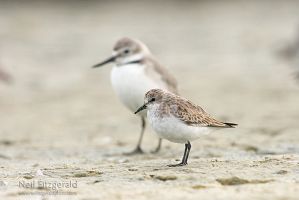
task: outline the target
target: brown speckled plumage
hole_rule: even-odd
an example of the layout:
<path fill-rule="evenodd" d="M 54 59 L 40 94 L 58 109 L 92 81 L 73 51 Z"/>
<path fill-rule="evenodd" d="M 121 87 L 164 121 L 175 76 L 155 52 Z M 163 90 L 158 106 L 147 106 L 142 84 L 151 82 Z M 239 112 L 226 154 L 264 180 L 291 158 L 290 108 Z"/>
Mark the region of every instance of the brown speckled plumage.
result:
<path fill-rule="evenodd" d="M 156 103 L 160 103 L 161 117 L 171 114 L 186 124 L 192 126 L 217 127 L 230 128 L 228 127 L 234 128 L 237 124 L 232 123 L 228 123 L 222 122 L 213 118 L 200 107 L 196 105 L 190 101 L 177 95 L 170 93 L 164 91 L 160 89 L 153 89 L 146 93 L 145 99 L 150 100 L 154 98 Z"/>

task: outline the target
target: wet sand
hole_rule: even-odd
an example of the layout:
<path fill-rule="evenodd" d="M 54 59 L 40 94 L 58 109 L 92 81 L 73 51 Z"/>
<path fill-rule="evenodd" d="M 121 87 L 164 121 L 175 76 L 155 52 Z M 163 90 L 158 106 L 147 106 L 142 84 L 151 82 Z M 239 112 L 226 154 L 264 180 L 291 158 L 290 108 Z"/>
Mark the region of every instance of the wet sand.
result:
<path fill-rule="evenodd" d="M 293 78 L 292 71 L 287 62 L 277 57 L 277 51 L 294 36 L 299 20 L 298 10 L 299 2 L 294 1 L 208 2 L 166 3 L 159 4 L 142 2 L 118 3 L 91 2 L 87 3 L 26 3 L 0 2 L 0 62 L 4 69 L 13 76 L 13 84 L 0 84 L 0 199 L 175 199 L 298 199 L 299 183 L 299 85 Z M 176 163 L 183 153 L 183 145 L 164 141 L 162 151 L 157 154 L 148 153 L 157 145 L 157 136 L 148 126 L 143 143 L 146 155 L 126 156 L 122 154 L 133 149 L 137 141 L 140 125 L 139 118 L 122 106 L 113 91 L 109 80 L 111 65 L 96 70 L 89 67 L 110 55 L 113 43 L 121 36 L 129 36 L 146 42 L 156 56 L 173 74 L 178 80 L 181 94 L 204 108 L 219 119 L 239 123 L 239 128 L 219 131 L 193 142 L 188 167 L 170 168 L 166 164 Z M 49 184 L 42 188 L 41 183 Z"/>

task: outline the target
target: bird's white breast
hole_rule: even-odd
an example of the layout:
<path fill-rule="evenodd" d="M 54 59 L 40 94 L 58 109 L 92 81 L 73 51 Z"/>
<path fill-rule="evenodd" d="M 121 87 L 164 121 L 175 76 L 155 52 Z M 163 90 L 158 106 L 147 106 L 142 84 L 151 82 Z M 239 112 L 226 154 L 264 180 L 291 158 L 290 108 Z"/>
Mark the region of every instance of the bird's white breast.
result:
<path fill-rule="evenodd" d="M 158 88 L 162 88 L 146 75 L 145 70 L 145 66 L 138 64 L 128 64 L 126 65 L 118 66 L 114 66 L 111 73 L 111 80 L 113 88 L 117 95 L 125 106 L 129 108 L 132 112 L 136 111 L 139 107 L 143 105 L 145 93 L 151 89 Z M 147 112 L 141 112 L 144 116 Z"/>
<path fill-rule="evenodd" d="M 166 139 L 173 142 L 178 143 L 185 143 L 188 141 L 192 141 L 199 138 L 201 136 L 210 132 L 209 128 L 205 127 L 202 127 L 190 126 L 184 123 L 172 115 L 161 117 L 158 112 L 159 112 L 158 105 L 156 105 L 150 108 L 149 108 L 147 112 L 147 116 L 151 125 L 160 138 Z"/>

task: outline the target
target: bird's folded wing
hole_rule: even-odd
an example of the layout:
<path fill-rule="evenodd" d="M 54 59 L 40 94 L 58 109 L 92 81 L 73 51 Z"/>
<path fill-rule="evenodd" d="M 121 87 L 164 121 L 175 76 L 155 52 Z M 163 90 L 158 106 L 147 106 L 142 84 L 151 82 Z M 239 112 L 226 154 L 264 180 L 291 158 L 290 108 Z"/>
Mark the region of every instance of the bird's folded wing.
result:
<path fill-rule="evenodd" d="M 178 99 L 176 104 L 172 106 L 170 110 L 172 115 L 173 115 L 181 121 L 188 125 L 193 126 L 214 127 L 226 127 L 228 126 L 224 123 L 219 121 L 213 118 L 201 108 L 201 107 L 194 104 L 188 100 L 186 99 L 182 98 Z"/>
<path fill-rule="evenodd" d="M 158 85 L 164 85 L 165 88 L 170 92 L 175 93 L 173 94 L 178 94 L 177 82 L 176 80 L 167 69 L 158 63 L 154 58 L 150 57 L 146 58 L 148 59 L 145 59 L 144 63 L 146 67 L 145 72 L 148 73 L 149 77 L 150 77 L 155 81 L 161 84 Z"/>

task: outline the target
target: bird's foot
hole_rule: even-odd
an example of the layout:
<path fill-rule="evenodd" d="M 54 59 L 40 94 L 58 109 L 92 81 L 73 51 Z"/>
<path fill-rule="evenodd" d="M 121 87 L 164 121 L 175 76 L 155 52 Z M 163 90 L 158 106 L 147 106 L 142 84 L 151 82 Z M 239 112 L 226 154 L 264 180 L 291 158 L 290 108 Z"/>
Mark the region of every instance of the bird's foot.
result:
<path fill-rule="evenodd" d="M 169 165 L 166 166 L 171 167 L 175 167 L 184 166 L 188 164 L 186 163 L 181 162 L 181 163 Z"/>
<path fill-rule="evenodd" d="M 161 148 L 162 143 L 162 139 L 159 139 L 159 141 L 158 145 L 155 149 L 150 152 L 153 154 L 155 154 L 159 152 Z"/>
<path fill-rule="evenodd" d="M 144 154 L 144 152 L 139 145 L 137 148 L 136 146 L 136 149 L 130 152 L 122 153 L 125 155 L 129 155 L 127 156 L 133 155 Z"/>
<path fill-rule="evenodd" d="M 157 147 L 157 148 L 151 151 L 150 152 L 150 153 L 155 154 L 159 152 L 161 148 Z"/>

